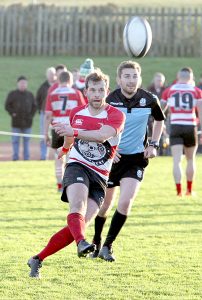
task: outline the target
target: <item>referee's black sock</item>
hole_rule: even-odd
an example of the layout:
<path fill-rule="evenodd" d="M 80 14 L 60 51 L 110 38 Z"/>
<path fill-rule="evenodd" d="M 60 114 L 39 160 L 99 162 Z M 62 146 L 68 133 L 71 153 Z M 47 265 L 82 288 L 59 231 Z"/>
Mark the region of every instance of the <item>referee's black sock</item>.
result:
<path fill-rule="evenodd" d="M 106 222 L 106 217 L 102 217 L 98 216 L 95 219 L 94 227 L 95 231 L 94 238 L 93 237 L 93 242 L 97 245 L 99 245 L 101 241 L 101 236 L 105 222 Z"/>
<path fill-rule="evenodd" d="M 127 216 L 120 213 L 116 210 L 112 218 L 112 220 L 110 226 L 105 242 L 103 246 L 108 246 L 106 247 L 110 248 L 113 242 L 116 238 L 124 224 L 127 218 Z"/>

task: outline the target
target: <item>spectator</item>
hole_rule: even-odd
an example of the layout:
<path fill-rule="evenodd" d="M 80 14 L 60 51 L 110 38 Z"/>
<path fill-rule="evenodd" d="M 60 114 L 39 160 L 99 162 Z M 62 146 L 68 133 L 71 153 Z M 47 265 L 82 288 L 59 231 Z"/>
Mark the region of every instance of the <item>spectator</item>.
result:
<path fill-rule="evenodd" d="M 202 75 L 201 73 L 200 77 L 197 87 L 202 90 Z"/>
<path fill-rule="evenodd" d="M 153 77 L 151 84 L 147 89 L 149 91 L 160 99 L 163 92 L 166 88 L 165 83 L 165 77 L 163 73 L 157 72 L 156 72 Z M 161 137 L 159 143 L 160 146 L 159 151 L 159 155 L 167 155 L 170 153 L 169 148 L 169 139 L 168 134 L 169 130 L 168 125 L 169 127 L 169 117 L 167 113 L 166 118 L 166 119 Z M 148 125 L 148 136 L 151 137 L 152 135 L 152 131 L 154 119 L 151 115 L 149 118 Z"/>
<path fill-rule="evenodd" d="M 46 77 L 47 79 L 42 83 L 37 92 L 36 99 L 37 106 L 40 116 L 40 134 L 43 135 L 44 133 L 44 125 L 45 107 L 46 99 L 48 91 L 49 88 L 55 83 L 56 79 L 56 71 L 54 67 L 51 67 L 46 70 Z M 47 150 L 47 146 L 43 138 L 40 143 L 40 159 L 42 160 L 46 160 L 48 154 Z"/>
<path fill-rule="evenodd" d="M 87 76 L 88 75 L 93 72 L 94 72 L 94 63 L 92 59 L 88 58 L 87 58 L 81 66 L 80 65 L 79 75 L 78 79 L 75 82 L 73 86 L 75 88 L 79 90 L 83 93 L 85 86 L 85 80 Z"/>
<path fill-rule="evenodd" d="M 5 104 L 5 108 L 11 116 L 11 120 L 12 132 L 16 134 L 31 134 L 31 130 L 33 118 L 36 111 L 36 104 L 35 99 L 32 93 L 27 90 L 28 84 L 28 79 L 24 76 L 20 76 L 17 80 L 17 89 L 9 93 L 6 100 Z M 13 156 L 13 160 L 15 161 L 19 160 L 19 155 L 20 135 L 13 135 L 12 138 Z M 30 156 L 30 151 L 29 147 L 30 141 L 30 136 L 23 136 L 23 154 L 24 160 L 29 160 Z"/>

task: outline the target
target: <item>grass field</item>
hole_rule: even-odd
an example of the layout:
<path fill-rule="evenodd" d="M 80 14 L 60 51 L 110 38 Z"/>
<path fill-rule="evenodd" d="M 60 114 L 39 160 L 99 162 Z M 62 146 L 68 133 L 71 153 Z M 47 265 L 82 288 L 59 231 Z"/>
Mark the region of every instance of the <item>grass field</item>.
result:
<path fill-rule="evenodd" d="M 4 70 L 3 76 L 0 77 L 0 130 L 10 131 L 10 117 L 4 109 L 4 102 L 9 91 L 16 88 L 16 78 L 20 75 L 26 75 L 29 79 L 29 89 L 35 94 L 40 84 L 44 81 L 45 71 L 47 67 L 56 65 L 59 63 L 63 63 L 67 65 L 70 70 L 79 66 L 84 61 L 85 57 L 66 57 L 61 57 L 8 57 L 0 57 L 0 66 L 1 70 Z M 145 58 L 138 60 L 142 67 L 143 86 L 147 87 L 150 83 L 155 72 L 159 71 L 164 73 L 167 79 L 167 83 L 171 83 L 175 78 L 177 70 L 184 66 L 191 66 L 193 69 L 196 77 L 196 81 L 198 80 L 201 73 L 202 64 L 199 58 L 157 58 L 145 57 Z M 124 60 L 129 59 L 126 57 L 94 57 L 95 65 L 100 68 L 105 72 L 110 75 L 111 81 L 111 89 L 115 88 L 116 69 L 119 63 Z M 35 134 L 39 133 L 39 126 L 38 113 L 34 120 L 33 131 Z M 10 140 L 10 137 L 4 136 L 0 136 L 0 141 L 6 141 Z"/>
<path fill-rule="evenodd" d="M 160 7 L 166 6 L 173 7 L 190 7 L 190 1 L 188 0 L 182 0 L 184 1 L 176 0 L 170 0 L 168 4 L 163 1 L 159 0 L 142 0 L 141 2 L 137 0 L 125 0 L 124 3 L 120 0 L 97 0 L 96 2 L 92 0 L 87 0 L 89 1 L 83 0 L 67 0 L 69 1 L 61 0 L 57 0 L 57 4 L 54 0 L 20 0 L 22 1 L 16 0 L 5 0 L 7 1 L 0 0 L 0 4 L 3 5 L 9 5 L 18 3 L 22 3 L 24 5 L 28 5 L 32 3 L 38 4 L 42 4 L 51 5 L 51 4 L 65 6 L 76 6 L 74 5 L 83 6 L 89 6 L 102 5 L 113 4 L 117 6 L 136 6 L 140 7 L 144 6 L 155 7 L 153 6 Z M 197 7 L 202 6 L 202 4 L 200 0 L 192 0 L 191 6 L 193 6 Z"/>
<path fill-rule="evenodd" d="M 40 299 L 47 300 L 53 299 L 60 300 L 94 299 L 139 300 L 200 300 L 202 293 L 201 284 L 202 258 L 201 254 L 202 234 L 202 187 L 201 183 L 202 173 L 202 156 L 197 156 L 197 163 L 198 171 L 195 186 L 197 196 L 193 198 L 188 197 L 176 198 L 171 172 L 172 164 L 170 157 L 159 157 L 152 161 L 146 172 L 143 184 L 126 224 L 114 245 L 117 262 L 109 263 L 99 260 L 79 259 L 76 254 L 76 248 L 75 243 L 50 257 L 45 261 L 41 270 L 43 276 L 41 280 L 32 279 L 28 277 L 29 270 L 26 264 L 28 258 L 35 254 L 45 246 L 50 236 L 62 227 L 66 221 L 66 205 L 59 200 L 59 195 L 55 190 L 55 183 L 53 173 L 53 161 L 39 162 L 9 162 L 1 163 L 0 172 L 1 226 L 1 258 L 0 262 L 1 270 L 0 299 L 5 300 L 11 299 L 18 300 Z M 87 230 L 87 239 L 91 240 L 93 232 L 93 225 Z M 110 224 L 108 219 L 106 228 Z"/>

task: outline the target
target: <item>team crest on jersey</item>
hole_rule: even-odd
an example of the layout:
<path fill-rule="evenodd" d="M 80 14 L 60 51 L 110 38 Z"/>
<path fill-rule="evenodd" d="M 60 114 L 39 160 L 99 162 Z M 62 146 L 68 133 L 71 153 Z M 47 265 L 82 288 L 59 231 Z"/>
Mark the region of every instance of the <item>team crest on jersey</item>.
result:
<path fill-rule="evenodd" d="M 142 174 L 143 174 L 142 170 L 138 170 L 137 172 L 137 176 L 138 178 L 142 178 Z"/>
<path fill-rule="evenodd" d="M 111 152 L 110 148 L 107 147 L 107 145 L 103 145 L 102 143 L 91 142 L 82 140 L 77 140 L 75 147 L 80 154 L 88 161 L 92 163 L 93 162 L 96 166 L 102 165 L 106 162 L 109 157 Z"/>
<path fill-rule="evenodd" d="M 142 105 L 142 107 L 146 106 L 146 99 L 145 98 L 141 98 L 139 103 L 141 107 Z"/>
<path fill-rule="evenodd" d="M 82 125 L 83 124 L 83 120 L 81 119 L 76 119 L 75 124 L 78 125 Z"/>

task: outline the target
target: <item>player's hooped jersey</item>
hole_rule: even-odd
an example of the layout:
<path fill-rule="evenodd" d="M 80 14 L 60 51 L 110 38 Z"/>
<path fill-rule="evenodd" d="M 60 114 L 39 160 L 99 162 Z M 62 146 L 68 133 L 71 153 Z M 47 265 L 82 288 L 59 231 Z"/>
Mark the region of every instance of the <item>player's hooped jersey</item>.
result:
<path fill-rule="evenodd" d="M 117 134 L 116 136 L 109 139 L 103 143 L 95 142 L 91 142 L 76 138 L 73 146 L 71 150 L 70 150 L 68 163 L 77 162 L 82 164 L 91 169 L 101 176 L 104 180 L 108 179 L 116 149 L 120 139 L 120 134 L 123 129 L 125 117 L 120 111 L 113 107 L 109 105 L 99 114 L 95 116 L 91 115 L 88 108 L 88 104 L 87 106 L 78 107 L 72 110 L 70 114 L 70 122 L 71 126 L 75 129 L 82 130 L 99 130 L 103 125 L 107 125 L 112 127 L 116 130 Z"/>
<path fill-rule="evenodd" d="M 190 84 L 178 83 L 179 84 L 175 84 L 168 88 L 163 92 L 161 101 L 166 102 L 170 110 L 170 120 L 171 124 L 182 125 L 196 125 L 197 123 L 196 110 L 197 101 L 202 101 L 202 91 L 198 88 Z"/>
<path fill-rule="evenodd" d="M 53 122 L 57 122 L 70 124 L 69 123 L 69 119 L 70 111 L 74 108 L 80 106 L 87 104 L 86 103 L 80 91 L 77 90 L 70 87 L 59 87 L 52 91 L 47 100 L 45 109 L 46 111 L 50 111 L 52 112 Z"/>

